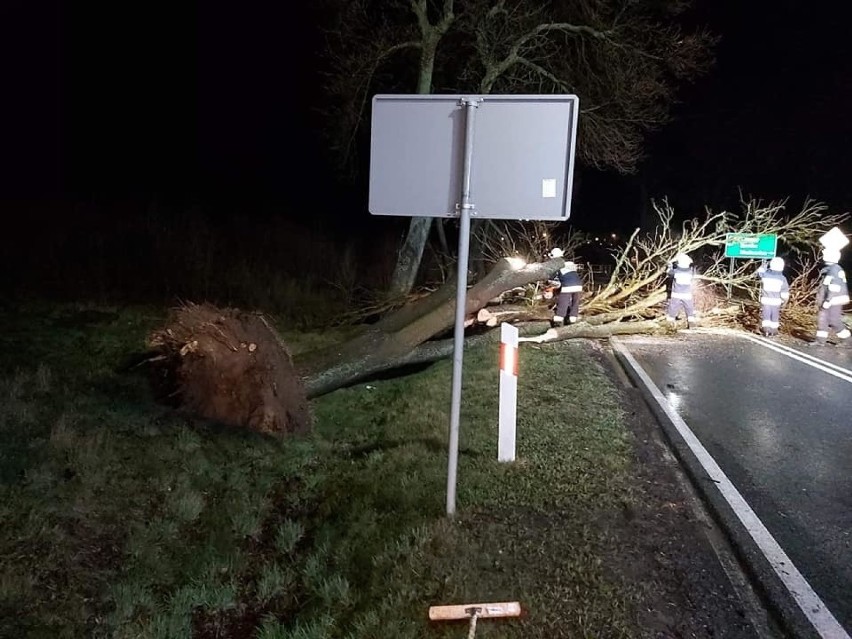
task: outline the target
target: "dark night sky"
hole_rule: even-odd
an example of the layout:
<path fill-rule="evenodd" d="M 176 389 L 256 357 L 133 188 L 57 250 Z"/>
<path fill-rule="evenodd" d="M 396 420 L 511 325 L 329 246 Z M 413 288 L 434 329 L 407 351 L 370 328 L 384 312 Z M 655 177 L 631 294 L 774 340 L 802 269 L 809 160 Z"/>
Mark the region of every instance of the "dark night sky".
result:
<path fill-rule="evenodd" d="M 715 71 L 683 94 L 684 103 L 677 110 L 678 122 L 655 137 L 650 164 L 662 185 L 682 191 L 695 190 L 701 201 L 714 201 L 712 195 L 742 187 L 746 191 L 769 198 L 814 196 L 845 210 L 852 208 L 852 188 L 847 177 L 852 169 L 852 154 L 848 144 L 852 130 L 852 51 L 842 3 L 796 1 L 792 0 L 733 2 L 705 2 L 700 14 L 721 37 Z"/>
<path fill-rule="evenodd" d="M 0 7 L 0 55 L 3 59 L 0 200 L 118 194 L 145 197 L 151 193 L 223 192 L 271 198 L 298 216 L 316 205 L 330 214 L 339 208 L 331 169 L 324 163 L 316 132 L 322 123 L 312 111 L 319 98 L 315 59 L 321 40 L 309 11 L 296 14 L 282 2 L 109 3 L 6 0 Z M 675 123 L 652 137 L 641 172 L 636 176 L 586 175 L 574 209 L 577 221 L 589 227 L 634 226 L 643 194 L 653 198 L 667 195 L 684 211 L 731 203 L 739 188 L 768 199 L 791 195 L 795 203 L 808 193 L 840 211 L 852 209 L 852 153 L 849 149 L 852 107 L 852 46 L 844 28 L 843 3 L 784 0 L 700 0 L 694 17 L 722 36 L 715 70 L 682 93 Z M 367 217 L 365 195 L 350 206 L 352 223 Z"/>

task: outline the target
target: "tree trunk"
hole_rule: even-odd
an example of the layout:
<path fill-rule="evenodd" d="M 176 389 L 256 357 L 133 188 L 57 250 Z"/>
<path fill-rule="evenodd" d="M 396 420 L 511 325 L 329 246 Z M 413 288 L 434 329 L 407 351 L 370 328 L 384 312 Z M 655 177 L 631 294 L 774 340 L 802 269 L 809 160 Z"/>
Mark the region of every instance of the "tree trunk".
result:
<path fill-rule="evenodd" d="M 470 235 L 469 260 L 470 268 L 476 281 L 481 278 L 487 273 L 487 265 L 484 254 L 484 250 L 480 228 L 486 222 L 482 219 L 478 218 L 471 220 Z"/>
<path fill-rule="evenodd" d="M 343 345 L 305 356 L 306 361 L 297 363 L 304 372 L 309 396 L 325 393 L 385 369 L 387 362 L 404 356 L 429 339 L 446 331 L 453 326 L 455 314 L 455 288 L 451 285 L 446 285 L 434 293 L 414 304 L 414 308 L 404 307 L 363 334 Z M 500 261 L 490 273 L 467 291 L 466 314 L 472 316 L 493 298 L 510 289 L 547 278 L 564 264 L 562 258 L 528 265 L 515 269 L 509 260 Z"/>
<path fill-rule="evenodd" d="M 412 217 L 409 224 L 409 228 L 405 239 L 399 251 L 389 290 L 389 297 L 394 298 L 404 297 L 412 290 L 421 264 L 423 254 L 432 224 L 432 218 Z"/>
<path fill-rule="evenodd" d="M 548 321 L 553 316 L 553 312 L 548 305 L 501 305 L 480 309 L 476 317 L 476 322 L 491 327 L 496 326 L 504 322 L 508 322 L 512 323 L 517 322 Z"/>
<path fill-rule="evenodd" d="M 308 397 L 315 397 L 397 367 L 446 357 L 452 352 L 453 340 L 429 341 L 434 337 L 447 333 L 453 324 L 455 315 L 455 288 L 449 283 L 431 295 L 403 308 L 348 342 L 323 351 L 308 354 L 297 360 L 297 365 L 302 372 Z M 565 263 L 561 258 L 514 268 L 509 260 L 501 260 L 494 269 L 467 291 L 465 312 L 472 324 L 490 300 L 511 289 L 548 278 Z M 607 325 L 583 322 L 547 332 L 547 341 L 584 337 L 599 338 L 618 333 L 647 332 L 659 328 L 656 322 L 618 322 L 623 317 L 630 315 L 625 312 L 607 314 Z M 541 309 L 516 307 L 508 312 L 526 320 L 547 319 L 550 313 Z M 540 334 L 547 329 L 548 324 L 537 322 L 523 329 L 525 334 Z M 468 344 L 498 339 L 497 330 L 468 339 Z M 500 312 L 496 309 L 487 314 Z"/>
<path fill-rule="evenodd" d="M 406 296 L 413 288 L 419 271 L 425 247 L 431 230 L 433 218 L 411 217 L 406 237 L 399 251 L 388 294 L 392 298 L 398 298 Z M 443 33 L 440 29 L 428 26 L 425 22 L 426 16 L 424 15 L 420 64 L 417 94 L 430 94 L 431 92 L 437 46 Z"/>
<path fill-rule="evenodd" d="M 444 339 L 425 342 L 404 353 L 383 358 L 371 356 L 370 352 L 362 352 L 361 357 L 348 359 L 339 364 L 312 374 L 305 378 L 306 395 L 311 399 L 379 373 L 411 365 L 433 362 L 452 356 L 454 349 L 454 339 Z M 536 322 L 518 327 L 521 341 L 541 343 L 583 338 L 602 339 L 615 335 L 656 333 L 668 330 L 658 320 L 647 320 L 639 322 L 616 322 L 594 325 L 583 322 L 554 329 L 546 323 Z M 465 339 L 464 349 L 499 342 L 501 332 L 494 330 Z"/>
<path fill-rule="evenodd" d="M 595 325 L 584 322 L 549 329 L 544 333 L 534 337 L 522 337 L 521 341 L 528 342 L 543 343 L 575 338 L 587 338 L 598 339 L 610 337 L 614 335 L 635 334 L 644 334 L 669 331 L 659 320 L 646 320 L 637 322 L 612 322 Z"/>

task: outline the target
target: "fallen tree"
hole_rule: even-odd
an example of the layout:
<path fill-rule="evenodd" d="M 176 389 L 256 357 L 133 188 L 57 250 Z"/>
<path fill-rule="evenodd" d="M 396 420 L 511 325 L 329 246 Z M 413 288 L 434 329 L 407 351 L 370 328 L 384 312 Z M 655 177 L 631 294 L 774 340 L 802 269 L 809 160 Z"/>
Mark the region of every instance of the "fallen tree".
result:
<path fill-rule="evenodd" d="M 781 320 L 793 325 L 811 322 L 816 258 L 813 249 L 822 233 L 846 220 L 846 216 L 827 214 L 824 205 L 808 201 L 797 214 L 785 215 L 783 202 L 765 205 L 749 200 L 740 214 L 707 212 L 675 229 L 674 212 L 666 202 L 655 206 L 660 225 L 651 233 L 634 232 L 623 246 L 613 252 L 613 269 L 608 281 L 597 287 L 587 286 L 579 323 L 550 329 L 552 300 L 541 300 L 540 285 L 565 264 L 562 258 L 525 263 L 515 237 L 511 256 L 497 259 L 489 273 L 466 290 L 466 347 L 497 342 L 499 332 L 492 329 L 506 320 L 516 324 L 526 341 L 546 342 L 580 338 L 605 339 L 614 335 L 671 331 L 672 327 L 661 320 L 666 296 L 666 270 L 678 252 L 692 254 L 699 269 L 695 303 L 703 323 L 754 327 L 756 321 L 757 265 L 754 260 L 741 260 L 731 272 L 722 251 L 729 232 L 778 234 L 793 268 L 791 306 Z M 152 337 L 159 369 L 165 377 L 179 376 L 194 412 L 215 417 L 224 411 L 230 420 L 267 432 L 303 431 L 306 400 L 393 369 L 434 361 L 451 355 L 455 343 L 449 337 L 455 318 L 455 283 L 451 279 L 436 290 L 390 312 L 345 343 L 302 355 L 292 363 L 286 347 L 261 315 L 194 307 Z M 297 390 L 289 406 L 275 385 Z M 738 294 L 728 301 L 722 285 L 734 287 Z M 230 387 L 246 382 L 256 387 L 239 392 Z M 560 240 L 561 246 L 577 246 L 577 237 Z M 553 237 L 538 233 L 535 241 L 553 243 Z M 541 246 L 533 246 L 530 254 L 542 255 Z M 223 385 L 223 366 L 232 374 Z M 495 254 L 500 252 L 496 240 L 490 245 Z M 193 383 L 192 373 L 200 375 L 202 381 Z M 506 239 L 505 229 L 496 238 Z M 285 381 L 275 382 L 281 372 Z M 298 374 L 298 386 L 291 380 Z"/>
<path fill-rule="evenodd" d="M 452 283 L 448 283 L 430 295 L 398 310 L 374 325 L 367 328 L 358 336 L 346 343 L 308 355 L 296 362 L 304 373 L 308 397 L 314 397 L 393 367 L 423 343 L 447 331 L 453 324 L 455 316 L 455 289 Z M 543 263 L 524 264 L 505 257 L 481 280 L 467 290 L 465 314 L 472 318 L 493 299 L 506 291 L 548 278 L 565 263 L 560 257 Z"/>
<path fill-rule="evenodd" d="M 492 236 L 481 237 L 488 253 L 514 256 L 496 259 L 491 272 L 467 290 L 465 325 L 487 331 L 505 320 L 519 325 L 522 335 L 547 335 L 539 341 L 556 341 L 575 338 L 606 338 L 615 334 L 646 333 L 670 330 L 659 322 L 666 296 L 666 272 L 674 256 L 681 251 L 694 256 L 699 269 L 695 303 L 705 322 L 714 325 L 751 324 L 758 287 L 755 260 L 739 260 L 731 272 L 723 250 L 727 233 L 771 233 L 781 236 L 784 250 L 796 258 L 796 268 L 812 274 L 814 266 L 811 248 L 825 231 L 847 219 L 845 215 L 826 214 L 826 205 L 807 200 L 800 211 L 789 216 L 785 211 L 786 202 L 763 203 L 749 199 L 740 213 L 706 211 L 703 217 L 688 220 L 678 228 L 674 223 L 674 211 L 666 201 L 654 205 L 659 222 L 654 232 L 642 233 L 638 228 L 621 248 L 613 251 L 613 268 L 609 280 L 597 290 L 589 288 L 581 310 L 582 322 L 548 331 L 543 321 L 551 317 L 550 304 L 540 302 L 537 283 L 549 278 L 565 263 L 561 258 L 527 264 L 522 261 L 523 248 L 518 243 L 519 234 L 508 226 L 490 225 Z M 449 356 L 454 348 L 452 339 L 434 339 L 449 331 L 455 316 L 455 287 L 450 280 L 433 293 L 395 311 L 347 343 L 297 359 L 309 397 L 315 397 L 383 371 Z M 554 237 L 541 229 L 526 236 L 532 255 L 542 255 L 543 242 L 553 245 Z M 505 305 L 499 302 L 507 292 L 528 287 L 528 303 Z M 496 333 L 480 333 L 467 338 L 468 345 L 497 340 Z M 727 302 L 723 286 L 735 287 L 739 292 L 736 303 Z M 582 239 L 578 236 L 566 237 L 561 245 L 576 248 Z M 804 287 L 811 277 L 793 279 L 794 287 Z M 807 301 L 800 292 L 792 299 Z"/>

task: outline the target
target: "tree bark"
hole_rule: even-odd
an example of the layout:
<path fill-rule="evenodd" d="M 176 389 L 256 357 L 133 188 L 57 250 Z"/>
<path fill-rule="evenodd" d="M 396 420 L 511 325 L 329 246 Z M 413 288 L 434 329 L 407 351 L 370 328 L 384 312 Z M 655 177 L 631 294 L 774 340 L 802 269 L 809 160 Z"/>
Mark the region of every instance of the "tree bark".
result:
<path fill-rule="evenodd" d="M 454 349 L 454 339 L 444 339 L 425 342 L 407 352 L 383 359 L 371 357 L 367 352 L 359 358 L 352 358 L 339 364 L 312 374 L 304 379 L 308 399 L 314 398 L 380 373 L 412 365 L 432 362 L 452 356 Z M 657 319 L 638 322 L 616 322 L 594 325 L 583 322 L 554 329 L 544 322 L 535 322 L 517 327 L 522 341 L 541 343 L 583 338 L 592 339 L 604 339 L 614 335 L 658 333 L 667 330 Z M 468 349 L 486 344 L 495 344 L 499 342 L 501 332 L 494 330 L 465 339 L 464 348 Z"/>
<path fill-rule="evenodd" d="M 646 320 L 635 322 L 612 322 L 595 325 L 583 322 L 550 329 L 540 335 L 533 337 L 522 338 L 522 341 L 529 342 L 543 343 L 568 339 L 579 338 L 601 339 L 610 337 L 614 335 L 637 334 L 643 334 L 669 331 L 659 320 Z"/>
<path fill-rule="evenodd" d="M 504 322 L 520 322 L 547 321 L 551 319 L 553 312 L 547 305 L 499 305 L 480 309 L 476 316 L 476 322 L 490 327 L 494 327 Z"/>
<path fill-rule="evenodd" d="M 399 251 L 388 294 L 392 298 L 400 298 L 408 294 L 413 288 L 420 266 L 427 239 L 432 225 L 432 218 L 420 217 L 412 217 L 409 224 L 409 228 L 405 239 Z"/>
<path fill-rule="evenodd" d="M 431 295 L 418 301 L 410 308 L 404 307 L 364 333 L 345 344 L 304 356 L 297 364 L 306 377 L 309 396 L 323 393 L 386 369 L 386 362 L 397 360 L 431 338 L 447 331 L 453 325 L 455 314 L 455 290 L 453 284 L 447 284 Z M 501 260 L 488 275 L 468 290 L 466 297 L 466 315 L 473 315 L 493 298 L 510 289 L 547 278 L 565 263 L 561 258 L 546 262 L 530 264 L 516 269 L 509 260 Z"/>
<path fill-rule="evenodd" d="M 487 272 L 487 266 L 484 254 L 484 249 L 482 242 L 481 234 L 479 231 L 480 227 L 486 222 L 482 218 L 471 219 L 470 235 L 469 258 L 470 270 L 472 271 L 474 279 L 477 280 L 484 276 Z"/>
<path fill-rule="evenodd" d="M 447 332 L 453 325 L 455 313 L 454 286 L 446 285 L 433 294 L 401 309 L 367 331 L 348 342 L 320 352 L 309 354 L 296 361 L 302 372 L 308 397 L 316 397 L 384 371 L 410 364 L 432 361 L 451 354 L 453 347 L 453 339 L 430 340 Z M 467 291 L 465 312 L 471 323 L 490 300 L 511 289 L 548 278 L 565 263 L 560 258 L 515 268 L 509 260 L 501 260 L 494 269 Z M 608 315 L 609 324 L 584 322 L 548 331 L 546 341 L 583 337 L 601 338 L 613 334 L 650 331 L 658 327 L 657 322 L 641 322 L 629 323 L 616 321 L 627 314 L 623 312 Z M 516 317 L 527 320 L 548 319 L 549 311 L 539 309 L 535 311 L 516 306 L 500 319 L 509 319 L 514 312 Z M 496 330 L 467 340 L 468 345 L 499 339 Z M 542 334 L 549 324 L 536 322 L 523 328 L 524 334 Z"/>
<path fill-rule="evenodd" d="M 388 295 L 392 298 L 404 297 L 412 290 L 421 264 L 422 258 L 432 225 L 433 218 L 411 217 L 408 232 L 398 255 Z M 431 94 L 432 84 L 438 47 L 442 38 L 454 21 L 452 2 L 445 3 L 439 23 L 433 24 L 429 21 L 427 3 L 423 0 L 412 5 L 418 22 L 421 34 L 420 56 L 417 94 Z"/>

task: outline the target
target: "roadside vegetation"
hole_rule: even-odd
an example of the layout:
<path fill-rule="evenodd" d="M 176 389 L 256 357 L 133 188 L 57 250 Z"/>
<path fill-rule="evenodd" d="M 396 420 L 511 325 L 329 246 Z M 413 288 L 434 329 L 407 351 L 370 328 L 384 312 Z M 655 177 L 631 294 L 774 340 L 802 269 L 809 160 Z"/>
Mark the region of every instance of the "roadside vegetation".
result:
<path fill-rule="evenodd" d="M 402 378 L 371 381 L 337 391 L 314 401 L 314 434 L 301 438 L 275 439 L 193 420 L 153 401 L 144 375 L 130 365 L 147 332 L 164 320 L 163 310 L 69 306 L 30 306 L 2 312 L 0 403 L 0 635 L 14 637 L 218 637 L 301 638 L 458 637 L 467 630 L 456 625 L 429 626 L 426 613 L 430 604 L 519 600 L 526 614 L 519 620 L 481 621 L 477 637 L 653 637 L 647 611 L 681 586 L 674 573 L 662 584 L 659 564 L 635 536 L 629 520 L 651 507 L 618 394 L 593 350 L 582 342 L 535 346 L 523 352 L 519 390 L 517 463 L 496 464 L 497 373 L 495 347 L 479 348 L 466 353 L 457 519 L 445 518 L 446 439 L 451 363 L 443 360 Z M 335 338 L 335 334 L 305 335 L 284 331 L 285 339 L 298 351 Z M 683 535 L 662 526 L 655 535 Z"/>

